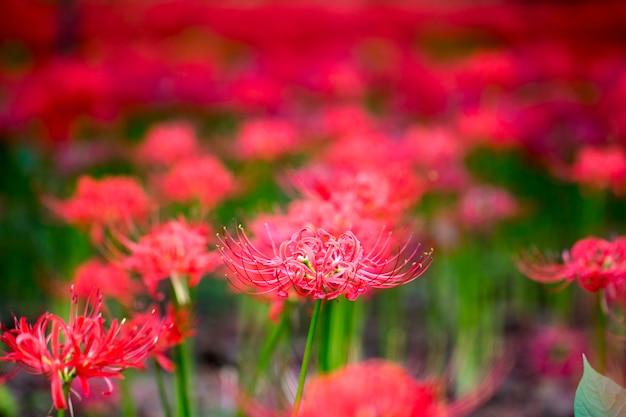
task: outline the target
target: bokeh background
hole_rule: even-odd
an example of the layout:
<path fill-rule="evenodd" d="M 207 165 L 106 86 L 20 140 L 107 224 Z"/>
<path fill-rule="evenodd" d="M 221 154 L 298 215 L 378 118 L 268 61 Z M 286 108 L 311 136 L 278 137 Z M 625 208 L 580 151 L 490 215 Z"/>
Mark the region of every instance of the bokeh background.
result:
<path fill-rule="evenodd" d="M 137 155 L 142 143 L 161 126 L 182 126 L 177 135 L 191 134 L 203 150 L 219 159 L 233 176 L 238 190 L 204 210 L 192 203 L 163 199 L 157 217 L 174 219 L 179 213 L 211 223 L 216 229 L 287 209 L 295 196 L 285 184 L 285 173 L 313 162 L 330 161 L 336 166 L 366 163 L 406 178 L 396 163 L 407 158 L 419 186 L 404 189 L 415 199 L 410 208 L 415 237 L 436 250 L 432 267 L 418 282 L 373 299 L 364 315 L 364 355 L 388 357 L 419 368 L 453 373 L 455 391 L 469 391 L 480 383 L 487 367 L 508 369 L 492 399 L 473 412 L 475 416 L 570 416 L 581 366 L 564 360 L 586 350 L 595 313 L 594 298 L 573 285 L 556 293 L 521 275 L 514 262 L 521 254 L 535 249 L 557 258 L 577 240 L 591 235 L 609 239 L 624 234 L 626 170 L 626 3 L 619 1 L 313 1 L 1 0 L 0 11 L 0 320 L 10 327 L 13 315 L 33 317 L 63 304 L 63 290 L 80 263 L 97 253 L 87 233 L 60 220 L 46 201 L 71 197 L 81 176 L 131 175 L 155 190 L 154 174 Z M 254 359 L 250 330 L 256 310 L 248 311 L 224 280 L 210 276 L 199 285 L 197 356 L 198 362 L 214 373 Z M 42 410 L 33 405 L 32 380 L 14 379 L 2 398 L 16 397 L 24 415 Z M 620 381 L 623 365 L 617 362 L 611 375 Z"/>

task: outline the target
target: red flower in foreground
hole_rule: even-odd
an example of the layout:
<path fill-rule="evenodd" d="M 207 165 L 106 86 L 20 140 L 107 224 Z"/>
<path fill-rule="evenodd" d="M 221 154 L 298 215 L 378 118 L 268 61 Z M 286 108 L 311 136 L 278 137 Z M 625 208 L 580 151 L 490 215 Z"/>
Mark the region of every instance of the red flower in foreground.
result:
<path fill-rule="evenodd" d="M 546 283 L 555 283 L 563 280 L 567 283 L 577 280 L 582 287 L 588 291 L 595 292 L 621 283 L 626 276 L 626 238 L 621 237 L 611 242 L 600 238 L 588 237 L 577 242 L 571 250 L 563 253 L 563 263 L 552 263 L 542 258 L 537 259 L 523 258 L 518 263 L 519 270 L 532 279 Z"/>
<path fill-rule="evenodd" d="M 128 368 L 143 368 L 142 362 L 154 347 L 160 335 L 162 328 L 160 320 L 148 320 L 129 329 L 125 321 L 114 320 L 107 330 L 100 312 L 102 301 L 99 295 L 95 305 L 91 308 L 87 305 L 83 314 L 79 314 L 77 296 L 73 294 L 69 322 L 51 313 L 46 313 L 39 318 L 34 326 L 29 324 L 25 318 L 15 319 L 15 328 L 10 330 L 3 326 L 0 340 L 8 349 L 0 355 L 0 361 L 12 362 L 27 372 L 44 375 L 51 383 L 51 391 L 54 407 L 58 409 L 67 409 L 66 390 L 74 379 L 78 379 L 85 395 L 89 395 L 89 378 L 103 378 L 112 390 L 111 377 L 122 378 L 121 372 Z"/>
<path fill-rule="evenodd" d="M 334 235 L 320 228 L 305 226 L 288 240 L 284 241 L 278 246 L 272 245 L 273 253 L 267 254 L 259 250 L 249 239 L 240 227 L 235 238 L 225 230 L 219 249 L 226 265 L 232 273 L 231 281 L 235 287 L 248 289 L 255 293 L 274 293 L 282 297 L 287 297 L 291 288 L 299 294 L 319 299 L 333 299 L 343 294 L 348 300 L 354 300 L 370 288 L 389 288 L 409 282 L 419 277 L 426 269 L 431 261 L 432 250 L 422 251 L 419 244 L 403 260 L 402 256 L 409 242 L 396 255 L 388 256 L 390 240 L 389 234 L 386 239 L 381 235 L 376 245 L 366 251 L 355 234 L 349 230 L 339 235 Z"/>
<path fill-rule="evenodd" d="M 438 387 L 435 383 L 417 381 L 402 368 L 392 363 L 379 360 L 371 360 L 360 364 L 351 365 L 330 374 L 318 376 L 312 379 L 307 386 L 298 413 L 298 417 L 362 417 L 378 416 L 393 417 L 443 417 L 448 415 L 445 406 L 438 397 Z"/>
<path fill-rule="evenodd" d="M 219 263 L 219 257 L 214 253 L 209 252 L 207 248 L 210 230 L 207 226 L 190 226 L 183 220 L 174 220 L 166 223 L 153 229 L 150 233 L 140 238 L 137 243 L 124 238 L 120 240 L 132 253 L 120 263 L 125 267 L 141 275 L 148 289 L 152 294 L 156 294 L 158 284 L 161 280 L 176 276 L 184 275 L 189 278 L 188 286 L 193 287 L 198 284 L 203 275 L 214 270 Z M 173 281 L 174 285 L 180 284 Z"/>
<path fill-rule="evenodd" d="M 98 180 L 85 176 L 79 179 L 75 195 L 67 201 L 49 200 L 48 204 L 54 212 L 66 221 L 74 225 L 91 227 L 91 234 L 93 241 L 99 241 L 102 237 L 102 231 L 105 226 L 122 225 L 126 222 L 143 218 L 150 212 L 150 202 L 143 189 L 133 178 L 121 176 L 112 176 Z"/>

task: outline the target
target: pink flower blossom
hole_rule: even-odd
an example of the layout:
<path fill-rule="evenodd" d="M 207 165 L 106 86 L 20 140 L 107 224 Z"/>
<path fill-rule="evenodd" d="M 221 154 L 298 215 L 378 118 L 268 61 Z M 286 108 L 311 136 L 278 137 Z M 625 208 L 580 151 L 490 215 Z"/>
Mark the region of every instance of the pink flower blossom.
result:
<path fill-rule="evenodd" d="M 432 250 L 423 251 L 418 244 L 403 260 L 402 256 L 409 244 L 408 242 L 394 255 L 388 256 L 390 238 L 381 235 L 376 245 L 366 251 L 357 237 L 353 232 L 347 231 L 339 235 L 332 234 L 322 229 L 306 226 L 278 245 L 272 245 L 272 253 L 264 253 L 252 243 L 240 227 L 235 238 L 225 230 L 220 239 L 220 250 L 224 263 L 230 271 L 230 281 L 236 288 L 255 293 L 275 293 L 279 296 L 286 297 L 292 289 L 302 296 L 310 296 L 317 299 L 334 299 L 343 294 L 348 300 L 354 300 L 369 289 L 376 288 L 390 288 L 407 283 L 419 277 L 426 269 L 431 261 Z"/>
<path fill-rule="evenodd" d="M 530 363 L 531 368 L 538 374 L 549 377 L 571 377 L 577 380 L 580 378 L 582 371 L 582 365 L 581 358 L 583 353 L 587 352 L 587 341 L 585 335 L 581 332 L 559 326 L 552 326 L 540 330 L 529 340 L 527 357 Z"/>
<path fill-rule="evenodd" d="M 62 318 L 50 313 L 43 314 L 34 325 L 30 325 L 24 317 L 20 319 L 15 318 L 15 328 L 10 330 L 3 326 L 0 341 L 6 345 L 8 351 L 0 353 L 0 360 L 13 363 L 28 373 L 45 376 L 51 382 L 51 391 L 54 407 L 58 409 L 66 409 L 68 404 L 64 388 L 77 378 L 85 395 L 90 395 L 89 379 L 94 378 L 103 378 L 112 390 L 111 378 L 121 378 L 124 370 L 128 368 L 143 368 L 143 361 L 154 348 L 162 329 L 160 320 L 151 320 L 131 327 L 124 321 L 113 320 L 108 328 L 104 327 L 104 320 L 100 313 L 102 302 L 101 295 L 97 298 L 94 306 L 87 305 L 83 313 L 79 313 L 77 296 L 73 294 L 69 320 L 67 324 Z"/>
<path fill-rule="evenodd" d="M 136 151 L 137 159 L 145 163 L 169 166 L 183 159 L 196 155 L 199 151 L 196 134 L 192 125 L 185 122 L 169 122 L 158 124 L 152 127 L 147 133 L 143 142 Z"/>
<path fill-rule="evenodd" d="M 120 264 L 124 267 L 141 275 L 146 286 L 151 294 L 156 294 L 159 282 L 167 278 L 180 279 L 182 275 L 187 277 L 189 287 L 196 286 L 204 274 L 213 271 L 219 263 L 219 255 L 208 251 L 210 230 L 208 226 L 191 226 L 183 219 L 168 222 L 155 228 L 136 242 L 120 236 L 121 243 L 130 250 L 130 255 L 121 260 Z"/>
<path fill-rule="evenodd" d="M 626 187 L 626 152 L 621 146 L 609 146 L 604 148 L 600 148 L 591 146 L 584 146 L 579 151 L 571 169 L 571 178 L 582 185 L 588 186 L 595 189 L 605 189 L 609 188 L 617 195 L 621 195 Z"/>
<path fill-rule="evenodd" d="M 145 218 L 149 212 L 151 203 L 144 191 L 137 181 L 131 177 L 119 176 L 110 176 L 99 180 L 84 176 L 79 179 L 76 191 L 73 197 L 65 201 L 50 198 L 45 202 L 56 214 L 69 223 L 90 228 L 92 239 L 97 242 L 101 240 L 104 227 L 114 226 L 119 227 L 124 227 L 130 222 Z"/>
<path fill-rule="evenodd" d="M 565 251 L 562 256 L 563 263 L 554 263 L 542 258 L 523 257 L 518 263 L 519 270 L 533 280 L 546 283 L 556 283 L 564 280 L 566 284 L 576 280 L 586 291 L 595 292 L 621 284 L 626 276 L 626 238 L 620 237 L 611 242 L 606 240 L 594 237 L 588 237 L 577 242 L 570 251 Z"/>
<path fill-rule="evenodd" d="M 500 221 L 510 219 L 515 216 L 520 212 L 519 206 L 516 200 L 512 194 L 506 190 L 497 187 L 484 185 L 472 187 L 462 194 L 458 203 L 458 215 L 462 225 L 470 229 L 479 230 L 483 230 L 492 226 Z"/>
<path fill-rule="evenodd" d="M 210 155 L 203 155 L 182 160 L 172 166 L 169 172 L 155 179 L 156 188 L 165 199 L 175 202 L 186 202 L 197 201 L 205 208 L 212 208 L 234 193 L 236 186 L 234 177 L 218 159 Z"/>

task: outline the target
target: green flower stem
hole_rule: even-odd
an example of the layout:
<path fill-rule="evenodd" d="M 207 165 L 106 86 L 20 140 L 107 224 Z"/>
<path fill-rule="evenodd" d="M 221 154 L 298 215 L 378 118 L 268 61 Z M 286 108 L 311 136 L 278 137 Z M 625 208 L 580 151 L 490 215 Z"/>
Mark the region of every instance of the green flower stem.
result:
<path fill-rule="evenodd" d="M 321 343 L 319 346 L 319 366 L 321 372 L 329 372 L 338 369 L 347 363 L 356 338 L 356 302 L 347 300 L 342 298 L 326 303 L 320 318 L 321 334 Z"/>
<path fill-rule="evenodd" d="M 69 396 L 71 386 L 71 382 L 67 382 L 63 383 L 63 393 L 64 397 L 68 403 L 68 406 L 71 407 Z M 64 417 L 65 413 L 65 409 L 59 409 L 57 413 L 57 417 Z"/>
<path fill-rule="evenodd" d="M 175 378 L 176 382 L 177 404 L 177 417 L 190 417 L 193 415 L 191 398 L 192 386 L 191 368 L 192 360 L 191 353 L 186 338 L 174 347 Z M 188 288 L 184 279 L 179 274 L 173 273 L 170 278 L 175 300 L 175 305 L 177 312 L 191 307 L 191 299 Z"/>
<path fill-rule="evenodd" d="M 279 341 L 288 328 L 290 314 L 288 304 L 286 304 L 281 314 L 281 320 L 277 325 L 273 325 L 269 334 L 263 346 L 253 375 L 248 387 L 248 394 L 253 395 L 260 376 L 268 367 L 271 357 Z"/>
<path fill-rule="evenodd" d="M 299 379 L 298 386 L 294 402 L 292 417 L 297 417 L 307 372 L 310 359 L 315 331 L 320 313 L 322 303 L 323 299 L 317 299 L 314 305 L 314 309 L 311 318 L 307 339 L 305 347 Z"/>
<path fill-rule="evenodd" d="M 175 372 L 177 399 L 177 417 L 192 417 L 191 386 L 191 382 L 190 355 L 186 341 L 184 340 L 174 348 L 174 360 L 176 368 Z"/>
<path fill-rule="evenodd" d="M 135 408 L 133 402 L 132 394 L 131 389 L 131 384 L 130 377 L 127 370 L 124 380 L 123 378 L 120 382 L 121 393 L 121 397 L 122 417 L 132 417 L 136 416 Z"/>
<path fill-rule="evenodd" d="M 167 391 L 165 388 L 164 379 L 162 369 L 158 362 L 155 358 L 154 362 L 156 382 L 158 391 L 159 398 L 163 412 L 165 417 L 172 417 L 171 408 L 167 396 Z"/>
<path fill-rule="evenodd" d="M 598 291 L 597 295 L 596 316 L 596 346 L 598 357 L 598 373 L 604 374 L 606 370 L 606 352 L 607 348 L 606 337 L 606 317 L 602 305 L 602 299 L 603 295 L 601 291 Z"/>

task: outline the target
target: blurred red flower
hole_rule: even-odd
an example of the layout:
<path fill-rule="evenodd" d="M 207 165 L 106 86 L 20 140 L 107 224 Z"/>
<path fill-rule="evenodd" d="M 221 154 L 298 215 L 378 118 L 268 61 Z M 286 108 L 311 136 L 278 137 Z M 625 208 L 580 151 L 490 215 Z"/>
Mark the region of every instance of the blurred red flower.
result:
<path fill-rule="evenodd" d="M 99 180 L 84 176 L 79 179 L 76 191 L 73 197 L 64 202 L 50 197 L 46 201 L 47 205 L 60 217 L 72 225 L 90 227 L 92 241 L 99 242 L 103 239 L 103 228 L 113 226 L 123 228 L 133 221 L 144 218 L 149 212 L 151 203 L 144 191 L 137 181 L 131 177 L 119 176 L 108 176 Z"/>
<path fill-rule="evenodd" d="M 170 221 L 157 227 L 134 242 L 124 237 L 120 237 L 121 243 L 130 250 L 130 255 L 119 261 L 122 266 L 141 275 L 144 282 L 151 294 L 156 294 L 159 281 L 169 278 L 179 280 L 183 276 L 187 277 L 186 283 L 190 287 L 196 286 L 204 274 L 212 271 L 219 265 L 219 255 L 208 250 L 210 230 L 208 226 L 202 225 L 190 225 L 183 219 Z M 172 284 L 179 285 L 178 281 Z"/>
<path fill-rule="evenodd" d="M 236 191 L 236 185 L 233 175 L 217 158 L 206 154 L 202 156 L 188 158 L 178 162 L 171 167 L 170 171 L 158 177 L 154 180 L 157 188 L 162 196 L 167 200 L 175 202 L 187 202 L 198 201 L 203 208 L 213 208 Z"/>

